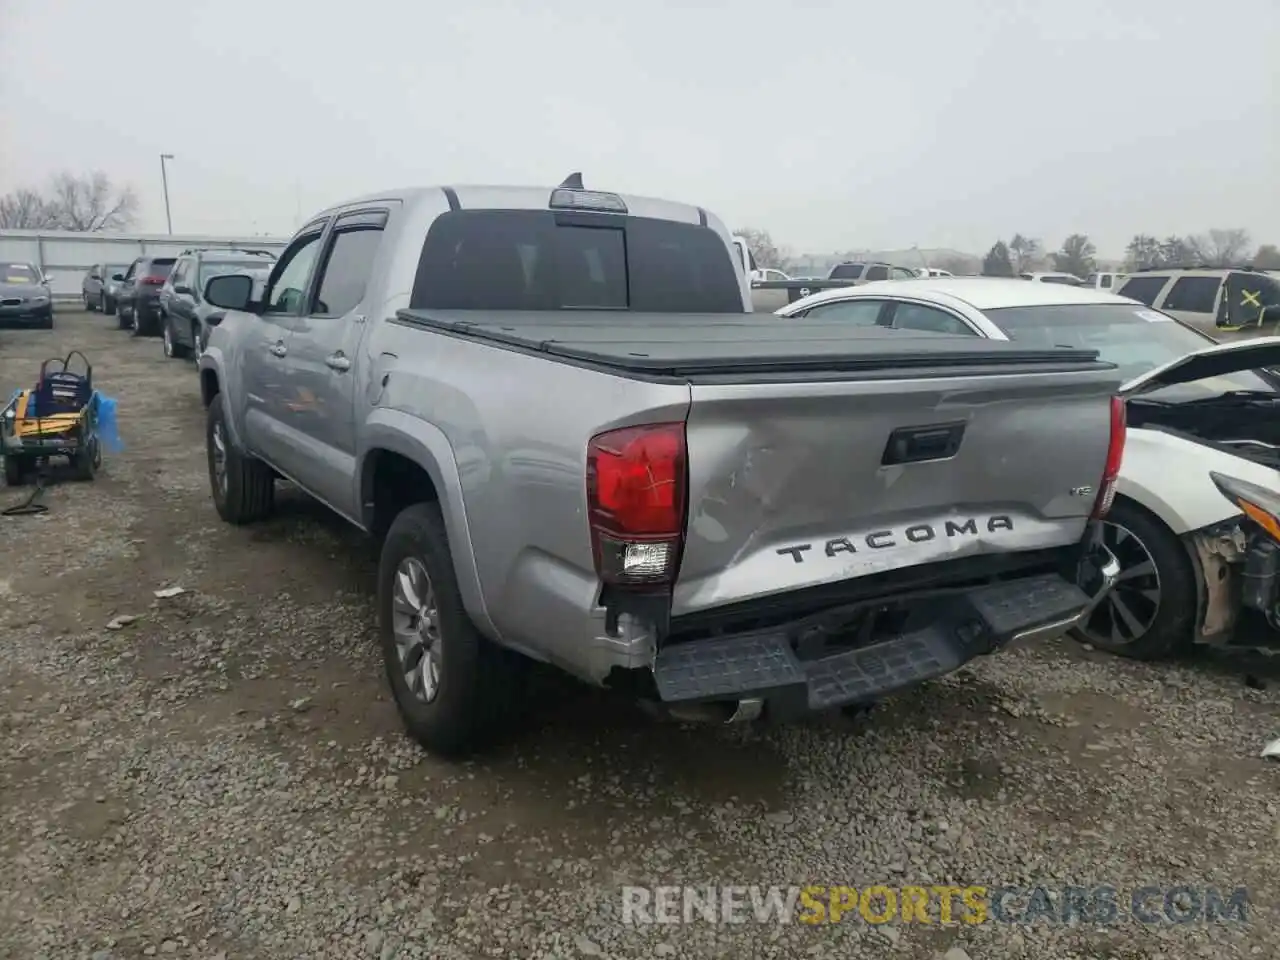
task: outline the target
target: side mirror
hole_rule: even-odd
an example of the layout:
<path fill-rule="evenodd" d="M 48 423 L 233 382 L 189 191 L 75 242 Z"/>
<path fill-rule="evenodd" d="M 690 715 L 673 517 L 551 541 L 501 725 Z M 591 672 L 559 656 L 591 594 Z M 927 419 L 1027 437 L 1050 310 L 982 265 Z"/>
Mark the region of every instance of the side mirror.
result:
<path fill-rule="evenodd" d="M 173 287 L 173 294 L 193 296 L 193 290 L 188 284 L 178 284 Z"/>
<path fill-rule="evenodd" d="M 210 278 L 204 289 L 204 299 L 211 305 L 220 309 L 244 311 L 249 310 L 252 297 L 254 282 L 252 277 L 246 274 L 227 274 Z"/>
<path fill-rule="evenodd" d="M 124 278 L 123 274 L 117 273 L 111 276 L 112 281 L 123 282 Z"/>

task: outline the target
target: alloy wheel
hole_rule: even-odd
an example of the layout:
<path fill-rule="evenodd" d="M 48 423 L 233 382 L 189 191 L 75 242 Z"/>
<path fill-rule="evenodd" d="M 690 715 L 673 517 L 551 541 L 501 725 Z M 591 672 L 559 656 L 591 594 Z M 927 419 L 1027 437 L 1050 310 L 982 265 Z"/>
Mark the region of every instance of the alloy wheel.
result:
<path fill-rule="evenodd" d="M 1161 580 L 1153 556 L 1143 541 L 1126 527 L 1104 521 L 1101 533 L 1102 541 L 1119 562 L 1121 570 L 1115 586 L 1089 616 L 1081 631 L 1087 638 L 1112 647 L 1130 644 L 1146 634 L 1160 611 L 1161 597 Z"/>
<path fill-rule="evenodd" d="M 439 692 L 441 673 L 441 639 L 438 603 L 431 580 L 422 562 L 415 557 L 407 557 L 398 565 L 392 588 L 392 627 L 401 669 L 406 685 L 415 697 L 426 704 L 434 701 Z"/>
<path fill-rule="evenodd" d="M 213 425 L 211 438 L 212 446 L 214 481 L 219 498 L 225 499 L 227 488 L 227 444 L 223 424 L 218 422 Z"/>

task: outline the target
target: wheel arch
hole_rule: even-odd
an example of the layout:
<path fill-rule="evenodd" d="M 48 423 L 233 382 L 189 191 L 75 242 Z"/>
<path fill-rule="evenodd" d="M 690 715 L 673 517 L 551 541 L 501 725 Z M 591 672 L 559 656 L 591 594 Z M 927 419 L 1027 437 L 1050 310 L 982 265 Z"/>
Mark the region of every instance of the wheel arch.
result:
<path fill-rule="evenodd" d="M 449 541 L 450 553 L 460 593 L 467 612 L 477 627 L 492 638 L 498 639 L 498 633 L 488 612 L 476 559 L 458 466 L 447 437 L 435 426 L 401 411 L 379 408 L 374 411 L 362 427 L 361 448 L 356 475 L 358 485 L 360 520 L 365 529 L 375 534 L 390 521 L 379 512 L 378 500 L 380 468 L 390 457 L 401 458 L 420 470 L 429 479 L 431 488 L 420 492 L 413 501 L 435 500 L 439 505 Z"/>

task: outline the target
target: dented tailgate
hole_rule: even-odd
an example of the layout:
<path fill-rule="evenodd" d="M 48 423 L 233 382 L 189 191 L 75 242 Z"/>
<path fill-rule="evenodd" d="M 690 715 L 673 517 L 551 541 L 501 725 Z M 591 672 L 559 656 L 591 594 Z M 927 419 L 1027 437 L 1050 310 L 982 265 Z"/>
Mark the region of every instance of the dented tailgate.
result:
<path fill-rule="evenodd" d="M 687 426 L 689 487 L 687 536 L 671 611 L 677 615 L 880 572 L 964 556 L 1061 546 L 1081 539 L 1104 467 L 1110 438 L 1110 398 L 1119 385 L 1116 372 L 1105 370 L 1078 371 L 796 383 L 694 384 Z"/>

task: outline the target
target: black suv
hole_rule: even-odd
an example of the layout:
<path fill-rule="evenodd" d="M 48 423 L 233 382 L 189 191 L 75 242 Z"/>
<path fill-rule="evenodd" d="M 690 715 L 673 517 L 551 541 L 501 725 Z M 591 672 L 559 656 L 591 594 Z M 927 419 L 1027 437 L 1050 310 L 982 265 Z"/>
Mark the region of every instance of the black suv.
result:
<path fill-rule="evenodd" d="M 159 293 L 177 258 L 170 256 L 144 256 L 134 260 L 120 282 L 116 293 L 118 325 L 120 329 L 133 329 L 134 336 L 153 335 L 160 331 Z"/>
<path fill-rule="evenodd" d="M 276 255 L 265 250 L 226 248 L 192 248 L 182 252 L 160 291 L 160 323 L 166 357 L 174 358 L 201 354 L 207 342 L 210 328 L 221 319 L 222 311 L 210 306 L 203 298 L 203 290 L 212 277 L 225 274 L 244 273 L 267 275 L 276 262 Z"/>

